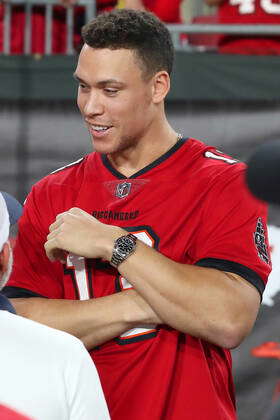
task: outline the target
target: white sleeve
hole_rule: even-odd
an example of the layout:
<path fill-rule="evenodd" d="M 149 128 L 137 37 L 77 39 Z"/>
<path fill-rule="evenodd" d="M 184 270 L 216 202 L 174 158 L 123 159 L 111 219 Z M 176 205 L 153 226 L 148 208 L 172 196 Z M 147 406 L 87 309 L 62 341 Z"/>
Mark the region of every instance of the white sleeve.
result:
<path fill-rule="evenodd" d="M 69 410 L 69 420 L 109 420 L 110 417 L 105 399 L 96 368 L 92 360 L 84 346 L 78 339 L 75 339 L 76 345 L 71 346 L 71 357 L 70 354 L 70 349 L 68 349 L 68 359 L 65 378 L 65 384 Z"/>

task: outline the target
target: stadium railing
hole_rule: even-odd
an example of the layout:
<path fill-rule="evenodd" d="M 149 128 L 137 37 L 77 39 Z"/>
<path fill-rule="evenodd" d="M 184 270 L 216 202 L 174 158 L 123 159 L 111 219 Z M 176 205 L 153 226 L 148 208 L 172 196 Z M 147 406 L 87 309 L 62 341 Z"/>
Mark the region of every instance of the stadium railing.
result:
<path fill-rule="evenodd" d="M 52 44 L 51 40 L 53 7 L 62 4 L 55 0 L 8 0 L 1 6 L 4 7 L 3 34 L 3 55 L 10 55 L 11 48 L 10 47 L 11 43 L 10 36 L 12 7 L 16 5 L 20 5 L 24 6 L 26 17 L 25 21 L 24 40 L 24 55 L 31 55 L 31 43 L 32 31 L 31 22 L 32 10 L 34 6 L 41 5 L 45 7 L 45 18 L 46 22 L 45 29 L 45 55 L 52 55 Z M 187 51 L 203 51 L 203 48 L 198 48 L 186 42 L 182 42 L 182 34 L 219 34 L 252 35 L 280 35 L 280 25 L 239 25 L 209 24 L 176 24 L 167 26 L 171 33 L 175 48 L 178 51 L 182 50 Z M 75 51 L 73 44 L 74 12 L 74 7 L 70 6 L 66 8 L 67 45 L 65 55 L 73 55 Z M 85 18 L 87 22 L 94 17 L 96 13 L 96 0 L 79 0 L 76 5 L 85 7 Z"/>
<path fill-rule="evenodd" d="M 220 34 L 245 35 L 262 35 L 267 36 L 276 35 L 280 35 L 280 25 L 256 24 L 252 25 L 228 24 L 176 24 L 167 26 L 172 35 L 173 42 L 176 50 L 188 50 L 193 51 L 194 48 L 191 45 L 181 42 L 181 34 Z"/>
<path fill-rule="evenodd" d="M 32 32 L 31 24 L 32 8 L 39 5 L 45 7 L 45 18 L 46 22 L 45 29 L 45 55 L 52 55 L 51 44 L 52 22 L 53 7 L 62 4 L 55 0 L 9 0 L 3 4 L 4 9 L 3 32 L 3 55 L 10 55 L 10 33 L 11 23 L 12 7 L 15 5 L 24 5 L 25 14 L 24 47 L 24 54 L 31 55 L 31 40 Z M 74 55 L 73 40 L 74 18 L 74 7 L 70 6 L 66 8 L 66 16 L 67 38 L 66 55 Z M 77 5 L 85 7 L 85 17 L 86 21 L 91 20 L 96 14 L 96 0 L 79 0 Z"/>

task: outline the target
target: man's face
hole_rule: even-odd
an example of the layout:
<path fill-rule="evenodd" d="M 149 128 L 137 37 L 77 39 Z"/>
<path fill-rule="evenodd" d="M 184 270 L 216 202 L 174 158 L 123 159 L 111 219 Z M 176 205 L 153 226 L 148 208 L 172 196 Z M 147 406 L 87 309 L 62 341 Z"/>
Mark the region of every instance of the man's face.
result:
<path fill-rule="evenodd" d="M 114 50 L 106 49 L 94 49 L 85 44 L 80 54 L 75 75 L 79 82 L 77 103 L 81 113 L 87 125 L 91 136 L 94 149 L 101 153 L 110 154 L 123 151 L 135 146 L 148 131 L 152 124 L 155 113 L 155 108 L 152 100 L 153 88 L 153 77 L 149 80 L 144 80 L 142 71 L 133 51 L 125 49 Z"/>

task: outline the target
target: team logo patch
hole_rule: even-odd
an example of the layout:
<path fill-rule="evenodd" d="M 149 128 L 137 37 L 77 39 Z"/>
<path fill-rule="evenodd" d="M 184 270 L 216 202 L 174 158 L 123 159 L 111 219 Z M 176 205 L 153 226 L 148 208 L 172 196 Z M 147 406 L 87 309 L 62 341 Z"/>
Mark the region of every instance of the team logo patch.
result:
<path fill-rule="evenodd" d="M 266 243 L 266 239 L 264 227 L 263 223 L 261 218 L 258 218 L 257 223 L 256 230 L 254 234 L 254 239 L 255 245 L 257 249 L 258 255 L 261 260 L 268 264 L 270 264 L 270 259 L 267 246 Z"/>
<path fill-rule="evenodd" d="M 124 198 L 128 196 L 131 190 L 131 182 L 126 182 L 128 181 L 121 183 L 116 186 L 116 190 L 115 193 L 116 197 L 120 198 Z"/>
<path fill-rule="evenodd" d="M 146 179 L 124 179 L 122 180 L 121 180 L 105 182 L 104 185 L 113 197 L 117 200 L 121 199 L 121 200 L 131 196 L 132 195 L 136 193 L 150 181 Z"/>

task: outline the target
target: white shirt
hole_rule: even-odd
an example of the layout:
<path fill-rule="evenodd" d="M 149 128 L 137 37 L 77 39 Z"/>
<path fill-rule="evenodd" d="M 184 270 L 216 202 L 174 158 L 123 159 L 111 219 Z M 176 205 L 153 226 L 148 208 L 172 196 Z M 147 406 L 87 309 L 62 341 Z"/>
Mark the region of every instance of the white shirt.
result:
<path fill-rule="evenodd" d="M 106 420 L 110 418 L 97 372 L 94 363 L 80 340 L 66 333 L 53 329 L 30 320 L 10 313 L 6 311 L 0 310 L 0 402 L 36 420 Z"/>

